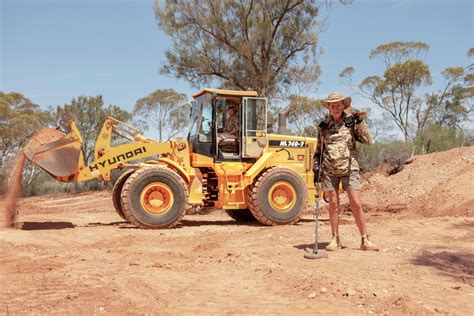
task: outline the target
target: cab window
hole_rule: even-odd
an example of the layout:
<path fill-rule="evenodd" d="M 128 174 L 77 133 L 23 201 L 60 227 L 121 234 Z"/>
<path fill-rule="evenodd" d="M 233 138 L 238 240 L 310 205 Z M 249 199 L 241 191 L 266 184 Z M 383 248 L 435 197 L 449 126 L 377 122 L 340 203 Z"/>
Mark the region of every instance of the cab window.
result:
<path fill-rule="evenodd" d="M 190 124 L 188 132 L 188 136 L 187 138 L 189 142 L 192 135 L 196 135 L 196 127 L 199 116 L 199 113 L 201 105 L 195 101 L 193 101 L 192 104 L 192 108 L 190 116 Z"/>
<path fill-rule="evenodd" d="M 225 114 L 226 104 L 225 99 L 218 99 L 216 103 L 216 112 L 217 110 L 216 119 L 216 125 L 218 133 L 222 133 L 224 129 L 225 125 Z"/>
<path fill-rule="evenodd" d="M 246 136 L 256 136 L 257 132 L 266 130 L 266 99 L 252 99 L 248 98 L 247 101 L 247 105 L 245 111 L 246 123 L 245 121 L 246 127 L 246 132 L 247 130 Z"/>
<path fill-rule="evenodd" d="M 211 102 L 204 102 L 203 107 L 199 132 L 199 136 L 198 138 L 199 142 L 212 142 L 212 107 L 210 103 Z"/>

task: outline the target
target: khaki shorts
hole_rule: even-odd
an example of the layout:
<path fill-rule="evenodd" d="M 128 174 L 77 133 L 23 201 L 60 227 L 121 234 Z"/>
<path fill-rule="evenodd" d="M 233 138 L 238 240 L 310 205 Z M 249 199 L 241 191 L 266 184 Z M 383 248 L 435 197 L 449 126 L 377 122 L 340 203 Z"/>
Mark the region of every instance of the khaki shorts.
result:
<path fill-rule="evenodd" d="M 342 183 L 342 187 L 344 191 L 353 190 L 360 190 L 361 186 L 360 181 L 360 175 L 358 171 L 353 171 L 347 176 L 334 176 L 323 174 L 322 181 L 322 191 L 334 191 L 340 188 L 340 183 Z"/>

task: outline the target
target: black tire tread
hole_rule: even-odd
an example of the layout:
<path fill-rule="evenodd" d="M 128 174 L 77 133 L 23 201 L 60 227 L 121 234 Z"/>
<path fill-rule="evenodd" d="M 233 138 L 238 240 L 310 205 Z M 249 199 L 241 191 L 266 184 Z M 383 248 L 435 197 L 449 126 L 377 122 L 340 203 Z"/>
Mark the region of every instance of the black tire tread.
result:
<path fill-rule="evenodd" d="M 123 219 L 128 221 L 123 212 L 123 209 L 121 203 L 121 194 L 124 184 L 126 181 L 134 171 L 135 170 L 127 170 L 127 171 L 121 174 L 114 184 L 112 192 L 112 199 L 115 210 L 119 216 Z"/>
<path fill-rule="evenodd" d="M 189 198 L 189 195 L 186 183 L 184 181 L 175 171 L 166 167 L 156 166 L 148 167 L 142 168 L 134 172 L 125 183 L 122 190 L 122 194 L 121 198 L 124 214 L 127 219 L 132 224 L 137 227 L 144 229 L 169 228 L 175 228 L 180 222 L 184 216 L 187 210 L 193 206 L 188 202 Z M 181 211 L 181 212 L 174 222 L 166 226 L 158 227 L 151 225 L 145 224 L 139 221 L 133 214 L 130 208 L 130 205 L 128 201 L 128 196 L 130 195 L 130 191 L 132 184 L 147 173 L 156 172 L 158 171 L 164 173 L 172 177 L 177 180 L 181 188 L 185 195 L 185 207 Z"/>
<path fill-rule="evenodd" d="M 283 167 L 274 166 L 266 169 L 257 179 L 250 187 L 248 191 L 248 202 L 249 208 L 256 219 L 261 223 L 268 226 L 285 225 L 291 225 L 295 224 L 299 221 L 301 216 L 303 212 L 300 212 L 298 217 L 288 223 L 282 223 L 274 221 L 266 216 L 262 211 L 258 203 L 258 195 L 263 182 L 273 177 L 286 173 L 295 174 L 291 169 Z M 306 190 L 303 192 L 296 192 L 304 194 L 303 198 L 305 202 L 305 208 L 308 198 L 308 191 Z"/>

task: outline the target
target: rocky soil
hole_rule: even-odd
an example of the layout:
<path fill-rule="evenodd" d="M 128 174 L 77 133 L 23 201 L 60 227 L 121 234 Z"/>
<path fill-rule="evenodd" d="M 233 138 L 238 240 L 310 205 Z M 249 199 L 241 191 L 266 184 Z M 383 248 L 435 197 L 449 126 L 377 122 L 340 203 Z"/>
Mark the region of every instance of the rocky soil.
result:
<path fill-rule="evenodd" d="M 367 176 L 362 193 L 372 238 L 381 248 L 380 252 L 360 252 L 357 228 L 347 208 L 341 215 L 341 236 L 345 249 L 329 253 L 328 259 L 310 260 L 303 258 L 306 249 L 312 247 L 314 226 L 312 215 L 308 213 L 297 225 L 268 227 L 252 223 L 237 223 L 220 210 L 204 215 L 187 215 L 178 229 L 148 230 L 136 229 L 115 214 L 109 192 L 45 196 L 20 199 L 15 229 L 0 229 L 0 315 L 37 314 L 244 314 L 449 314 L 468 315 L 474 310 L 474 170 L 474 148 L 470 147 L 417 157 L 399 173 L 389 176 L 381 172 Z M 331 238 L 326 206 L 322 203 L 322 218 L 320 222 L 320 248 L 324 247 Z"/>

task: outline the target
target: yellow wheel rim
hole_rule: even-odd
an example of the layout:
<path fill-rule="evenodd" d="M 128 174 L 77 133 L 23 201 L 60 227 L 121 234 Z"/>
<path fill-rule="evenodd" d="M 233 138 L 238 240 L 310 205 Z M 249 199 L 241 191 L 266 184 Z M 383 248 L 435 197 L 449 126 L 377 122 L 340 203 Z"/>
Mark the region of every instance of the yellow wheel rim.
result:
<path fill-rule="evenodd" d="M 161 183 L 151 183 L 144 188 L 141 194 L 140 199 L 141 205 L 146 212 L 153 215 L 161 215 L 167 213 L 171 208 L 173 204 L 174 200 L 173 194 L 171 188 L 165 184 Z"/>
<path fill-rule="evenodd" d="M 268 193 L 268 200 L 273 209 L 279 212 L 285 212 L 291 209 L 295 205 L 296 199 L 296 191 L 290 183 L 282 181 L 279 181 L 272 185 Z"/>

